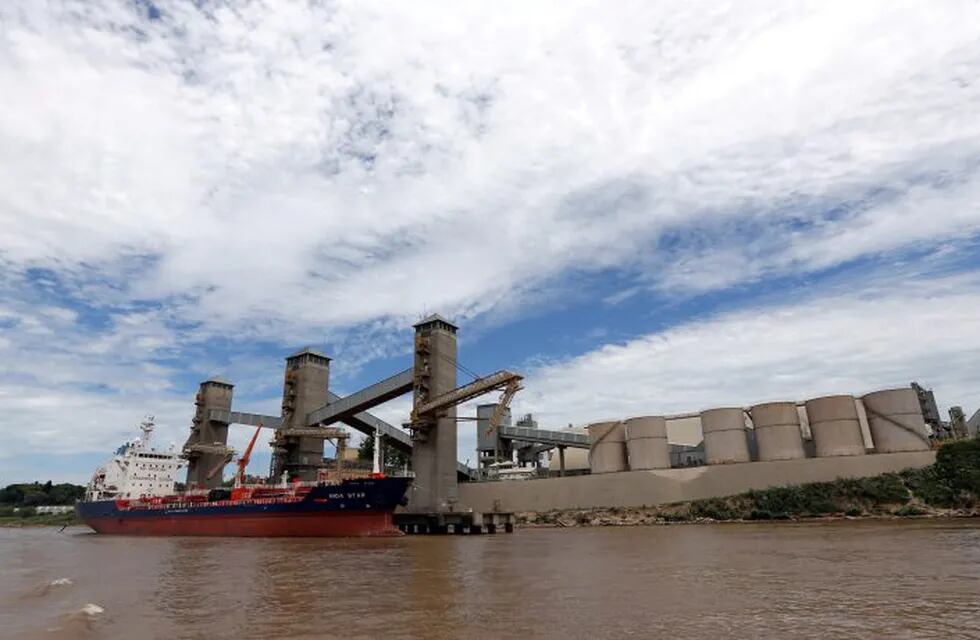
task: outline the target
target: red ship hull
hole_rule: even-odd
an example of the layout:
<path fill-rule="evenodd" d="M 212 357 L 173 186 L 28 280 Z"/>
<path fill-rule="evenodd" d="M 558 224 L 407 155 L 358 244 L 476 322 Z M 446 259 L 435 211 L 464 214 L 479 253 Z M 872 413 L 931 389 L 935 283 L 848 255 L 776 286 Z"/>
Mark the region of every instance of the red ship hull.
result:
<path fill-rule="evenodd" d="M 185 494 L 138 500 L 101 500 L 76 503 L 76 512 L 80 520 L 101 534 L 156 536 L 298 537 L 333 537 L 390 536 L 403 535 L 393 523 L 393 512 L 402 501 L 409 481 L 405 478 L 372 477 L 345 481 L 338 484 L 291 488 L 261 488 L 229 491 L 213 490 L 206 496 Z"/>
<path fill-rule="evenodd" d="M 267 516 L 263 515 L 193 516 L 142 518 L 86 518 L 85 523 L 101 534 L 159 536 L 215 536 L 238 537 L 339 537 L 394 536 L 402 535 L 401 531 L 394 525 L 391 513 L 312 513 L 304 514 Z"/>

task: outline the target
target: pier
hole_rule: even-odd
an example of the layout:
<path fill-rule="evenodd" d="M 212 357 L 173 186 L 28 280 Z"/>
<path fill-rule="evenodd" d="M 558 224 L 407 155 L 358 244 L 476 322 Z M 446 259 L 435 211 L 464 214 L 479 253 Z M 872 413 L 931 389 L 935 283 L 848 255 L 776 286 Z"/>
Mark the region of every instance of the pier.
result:
<path fill-rule="evenodd" d="M 413 535 L 470 534 L 474 535 L 479 534 L 513 533 L 516 519 L 514 513 L 500 512 L 443 512 L 423 513 L 407 512 L 394 514 L 394 523 L 404 533 Z"/>

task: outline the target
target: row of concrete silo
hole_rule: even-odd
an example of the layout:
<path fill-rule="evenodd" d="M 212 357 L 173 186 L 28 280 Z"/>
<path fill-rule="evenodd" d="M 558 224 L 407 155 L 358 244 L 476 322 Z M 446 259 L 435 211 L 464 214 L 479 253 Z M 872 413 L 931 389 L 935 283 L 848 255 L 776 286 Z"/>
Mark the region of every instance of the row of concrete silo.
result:
<path fill-rule="evenodd" d="M 721 408 L 702 411 L 700 417 L 706 460 L 708 465 L 752 462 L 748 438 L 750 425 L 754 431 L 758 462 L 806 458 L 803 425 L 808 425 L 815 457 L 853 456 L 867 453 L 861 418 L 866 417 L 874 451 L 880 453 L 927 450 L 931 446 L 918 397 L 912 388 L 875 391 L 860 398 L 848 395 L 825 396 L 803 402 L 775 402 L 755 405 L 749 408 Z M 645 416 L 588 425 L 590 448 L 590 468 L 593 473 L 670 468 L 670 460 L 666 416 Z"/>

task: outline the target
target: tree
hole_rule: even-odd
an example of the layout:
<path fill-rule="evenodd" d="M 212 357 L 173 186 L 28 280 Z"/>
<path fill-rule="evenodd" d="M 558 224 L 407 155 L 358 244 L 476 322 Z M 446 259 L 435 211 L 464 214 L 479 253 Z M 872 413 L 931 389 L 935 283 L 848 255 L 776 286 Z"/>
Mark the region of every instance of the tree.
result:
<path fill-rule="evenodd" d="M 411 467 L 411 459 L 409 455 L 384 443 L 383 450 L 386 468 L 390 470 L 401 470 L 407 466 Z"/>
<path fill-rule="evenodd" d="M 50 500 L 50 504 L 61 505 L 71 505 L 78 499 L 82 498 L 85 492 L 85 488 L 81 486 L 68 483 L 62 483 L 53 486 L 49 492 Z"/>
<path fill-rule="evenodd" d="M 0 504 L 20 505 L 23 501 L 24 493 L 19 485 L 9 485 L 0 491 Z"/>
<path fill-rule="evenodd" d="M 49 503 L 49 496 L 42 491 L 30 490 L 24 494 L 22 504 L 26 507 L 42 505 Z"/>
<path fill-rule="evenodd" d="M 406 454 L 394 448 L 387 442 L 387 438 L 382 437 L 382 447 L 383 465 L 384 469 L 395 471 L 400 470 L 407 464 L 410 464 L 410 457 Z M 365 461 L 373 461 L 374 451 L 374 437 L 370 436 L 366 436 L 361 442 L 358 449 L 358 459 Z"/>
<path fill-rule="evenodd" d="M 935 464 L 938 472 L 954 492 L 969 495 L 975 495 L 980 494 L 980 440 L 974 439 L 951 443 L 941 447 L 937 452 Z"/>
<path fill-rule="evenodd" d="M 358 450 L 358 459 L 364 461 L 372 461 L 374 452 L 374 438 L 371 436 L 365 436 L 360 443 Z"/>
<path fill-rule="evenodd" d="M 24 505 L 71 505 L 75 500 L 84 496 L 85 487 L 69 483 L 54 484 L 50 481 L 43 484 L 37 482 L 25 484 L 10 485 L 0 490 L 0 504 L 17 506 Z"/>

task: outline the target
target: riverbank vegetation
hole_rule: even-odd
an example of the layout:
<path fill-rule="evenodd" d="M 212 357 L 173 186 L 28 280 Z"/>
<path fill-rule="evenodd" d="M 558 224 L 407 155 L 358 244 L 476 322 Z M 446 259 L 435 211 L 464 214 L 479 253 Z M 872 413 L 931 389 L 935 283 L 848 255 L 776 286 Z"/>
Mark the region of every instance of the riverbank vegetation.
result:
<path fill-rule="evenodd" d="M 612 508 L 519 514 L 519 523 L 532 526 L 590 526 L 659 524 L 683 522 L 799 520 L 809 518 L 848 517 L 980 516 L 980 438 L 947 444 L 938 450 L 936 462 L 928 467 L 862 478 L 770 488 L 727 497 L 707 499 L 678 504 L 636 508 Z"/>
<path fill-rule="evenodd" d="M 5 506 L 0 508 L 0 527 L 50 526 L 67 526 L 80 524 L 73 511 L 65 513 L 38 513 L 35 507 L 24 507 L 16 509 Z"/>
<path fill-rule="evenodd" d="M 41 482 L 12 484 L 0 489 L 0 526 L 60 526 L 78 523 L 73 512 L 63 513 L 39 513 L 39 507 L 54 506 L 72 506 L 76 500 L 84 496 L 85 487 L 69 483 L 54 484 L 49 481 L 45 483 Z"/>
<path fill-rule="evenodd" d="M 12 484 L 0 489 L 0 507 L 25 507 L 71 505 L 77 500 L 84 496 L 85 490 L 83 486 L 68 483 L 54 484 L 49 480 L 45 483 L 28 483 Z"/>

